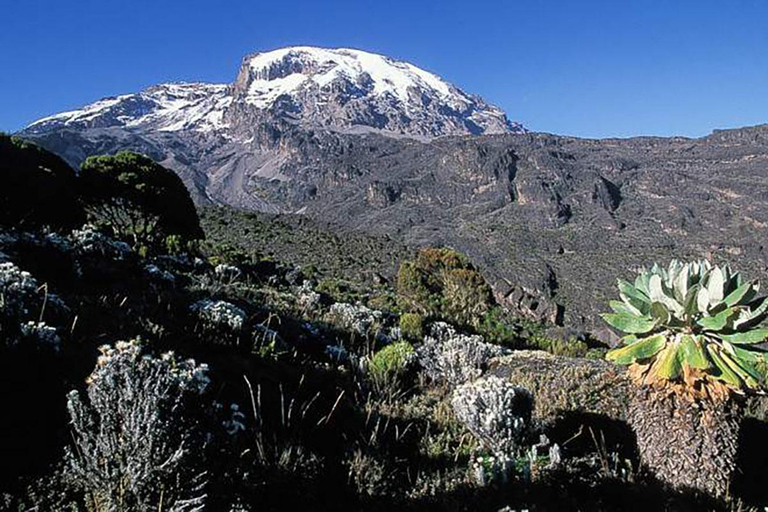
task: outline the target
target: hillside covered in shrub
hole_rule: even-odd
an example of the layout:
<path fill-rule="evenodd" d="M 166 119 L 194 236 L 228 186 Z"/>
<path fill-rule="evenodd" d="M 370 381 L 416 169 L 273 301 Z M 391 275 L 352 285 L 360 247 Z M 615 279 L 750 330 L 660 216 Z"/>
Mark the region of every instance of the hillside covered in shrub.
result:
<path fill-rule="evenodd" d="M 738 397 L 738 430 L 725 494 L 717 485 L 685 485 L 658 476 L 649 462 L 649 431 L 658 436 L 658 447 L 670 444 L 656 424 L 639 432 L 633 372 L 604 359 L 609 348 L 588 337 L 554 336 L 552 326 L 518 318 L 497 303 L 479 268 L 465 255 L 448 247 L 407 247 L 291 217 L 257 215 L 220 207 L 195 210 L 178 177 L 145 157 L 131 153 L 88 159 L 78 173 L 42 150 L 6 137 L 0 139 L 0 177 L 14 187 L 7 197 L 0 195 L 0 231 L 0 399 L 6 409 L 0 424 L 0 510 L 103 511 L 425 510 L 592 510 L 754 510 L 768 502 L 765 455 L 758 449 L 768 432 L 765 404 L 759 396 Z M 640 295 L 623 286 L 613 308 L 636 315 L 627 345 L 680 327 L 670 314 L 635 300 Z M 752 307 L 756 301 L 735 277 L 712 278 L 706 270 L 707 282 L 723 280 L 709 319 L 719 315 L 734 286 L 745 293 L 727 308 Z M 50 180 L 60 187 L 54 203 L 40 191 Z M 700 367 L 702 381 L 721 375 Z M 645 363 L 665 346 L 654 354 L 623 359 Z M 663 287 L 673 302 L 675 287 Z M 649 317 L 650 329 L 636 327 Z"/>

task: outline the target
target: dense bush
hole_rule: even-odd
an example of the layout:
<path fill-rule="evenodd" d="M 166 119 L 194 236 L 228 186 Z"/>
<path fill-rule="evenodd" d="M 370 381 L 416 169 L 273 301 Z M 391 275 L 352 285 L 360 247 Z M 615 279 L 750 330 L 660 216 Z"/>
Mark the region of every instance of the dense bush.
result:
<path fill-rule="evenodd" d="M 75 173 L 61 158 L 34 145 L 16 138 L 0 134 L 0 214 L 0 227 L 35 229 L 46 226 L 56 229 L 71 228 L 82 224 L 86 218 L 77 198 Z"/>
<path fill-rule="evenodd" d="M 171 235 L 177 235 L 187 240 L 202 238 L 203 234 L 194 205 L 186 188 L 180 178 L 173 172 L 161 166 L 145 156 L 130 152 L 122 152 L 112 156 L 89 157 L 80 168 L 79 188 L 89 216 L 96 222 L 109 227 L 116 237 L 130 242 L 135 248 L 152 247 L 164 249 L 166 238 Z"/>
<path fill-rule="evenodd" d="M 408 340 L 419 341 L 423 338 L 424 330 L 423 319 L 421 315 L 410 313 L 405 313 L 399 317 L 399 326 L 402 336 Z"/>
<path fill-rule="evenodd" d="M 446 248 L 426 248 L 419 251 L 415 259 L 403 262 L 397 274 L 397 289 L 406 309 L 429 316 L 448 319 L 460 325 L 476 327 L 480 325 L 483 317 L 493 304 L 491 289 L 466 256 L 454 250 Z"/>
<path fill-rule="evenodd" d="M 533 397 L 524 388 L 516 388 L 506 380 L 492 375 L 460 386 L 454 391 L 451 402 L 458 419 L 497 457 L 510 457 L 519 453 L 523 441 L 528 432 L 533 406 Z"/>
<path fill-rule="evenodd" d="M 245 250 L 228 243 L 213 243 L 209 241 L 204 244 L 203 248 L 208 257 L 208 261 L 213 265 L 225 264 L 243 267 L 251 264 L 261 259 L 261 255 L 253 251 L 249 253 Z"/>
<path fill-rule="evenodd" d="M 482 337 L 477 335 L 471 336 L 449 332 L 444 338 L 428 336 L 417 350 L 419 361 L 427 374 L 433 381 L 446 382 L 452 385 L 462 384 L 478 377 L 482 374 L 490 360 L 505 353 L 504 348 L 484 342 Z"/>

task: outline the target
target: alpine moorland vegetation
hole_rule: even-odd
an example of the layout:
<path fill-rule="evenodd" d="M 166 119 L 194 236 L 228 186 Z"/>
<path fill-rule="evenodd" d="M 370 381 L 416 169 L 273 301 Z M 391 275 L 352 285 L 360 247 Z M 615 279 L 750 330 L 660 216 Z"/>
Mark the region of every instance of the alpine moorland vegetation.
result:
<path fill-rule="evenodd" d="M 117 179 L 98 201 L 73 170 L 66 171 L 81 218 L 57 224 L 45 209 L 31 210 L 24 223 L 0 226 L 0 398 L 4 408 L 0 429 L 0 508 L 11 510 L 89 511 L 435 510 L 749 510 L 768 501 L 764 462 L 754 449 L 768 430 L 764 405 L 757 393 L 764 383 L 761 359 L 763 303 L 756 284 L 722 266 L 700 263 L 653 268 L 632 284 L 620 283 L 621 297 L 605 320 L 630 334 L 610 352 L 589 337 L 554 337 L 550 326 L 516 318 L 496 303 L 481 271 L 464 255 L 448 247 L 387 248 L 383 238 L 341 237 L 292 217 L 268 217 L 222 208 L 202 209 L 202 233 L 196 210 L 184 207 L 168 217 L 163 205 L 190 204 L 159 166 L 136 154 L 90 160 L 102 180 Z M 151 224 L 124 224 L 109 217 L 120 187 L 129 187 L 126 215 L 144 215 Z M 5 152 L 34 151 L 16 143 L 4 146 L 0 160 L 15 161 Z M 35 199 L 37 191 L 20 182 L 15 194 Z"/>

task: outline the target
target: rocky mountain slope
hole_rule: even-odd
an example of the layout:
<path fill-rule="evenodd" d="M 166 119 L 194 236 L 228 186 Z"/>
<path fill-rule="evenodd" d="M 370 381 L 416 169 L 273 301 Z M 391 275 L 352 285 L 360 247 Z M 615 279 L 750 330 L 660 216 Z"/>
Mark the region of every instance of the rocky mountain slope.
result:
<path fill-rule="evenodd" d="M 596 315 L 614 293 L 615 277 L 627 277 L 638 266 L 671 258 L 708 257 L 727 261 L 763 280 L 768 261 L 763 241 L 768 221 L 768 125 L 717 132 L 701 139 L 648 137 L 596 140 L 525 133 L 483 102 L 410 65 L 359 52 L 294 48 L 247 57 L 233 86 L 162 86 L 128 97 L 37 122 L 21 133 L 76 165 L 87 155 L 133 148 L 178 171 L 199 203 L 219 203 L 270 213 L 299 214 L 384 236 L 413 245 L 448 244 L 470 254 L 494 284 L 499 299 L 524 314 L 552 319 L 564 325 L 598 331 L 602 323 Z M 483 133 L 487 135 L 434 137 L 434 135 Z M 470 120 L 483 130 L 471 129 Z"/>
<path fill-rule="evenodd" d="M 198 202 L 226 203 L 274 213 L 285 210 L 280 205 L 266 202 L 251 190 L 251 182 L 261 180 L 285 180 L 280 168 L 290 157 L 286 143 L 296 132 L 329 131 L 341 133 L 378 133 L 393 137 L 424 140 L 447 135 L 517 133 L 526 131 L 520 124 L 509 121 L 503 111 L 414 65 L 359 50 L 291 47 L 245 56 L 235 81 L 230 85 L 194 83 L 161 84 L 138 93 L 106 98 L 77 110 L 58 114 L 36 121 L 21 132 L 22 136 L 35 139 L 53 149 L 76 167 L 89 155 L 131 148 L 147 154 L 178 171 Z"/>

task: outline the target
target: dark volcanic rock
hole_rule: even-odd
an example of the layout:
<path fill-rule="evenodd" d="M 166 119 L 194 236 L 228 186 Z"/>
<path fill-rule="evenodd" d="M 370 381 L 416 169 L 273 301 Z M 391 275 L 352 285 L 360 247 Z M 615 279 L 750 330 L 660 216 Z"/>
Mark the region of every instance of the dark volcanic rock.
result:
<path fill-rule="evenodd" d="M 755 278 L 766 279 L 765 229 L 768 225 L 768 126 L 718 132 L 700 139 L 650 138 L 591 140 L 540 134 L 440 138 L 427 142 L 368 134 L 353 135 L 287 126 L 274 135 L 275 141 L 262 147 L 198 136 L 192 140 L 179 133 L 129 134 L 112 129 L 62 130 L 41 135 L 25 134 L 45 147 L 77 161 L 87 154 L 130 148 L 143 150 L 178 171 L 189 186 L 199 191 L 198 198 L 269 212 L 299 212 L 318 219 L 377 234 L 387 234 L 414 246 L 446 244 L 468 253 L 494 284 L 500 300 L 529 316 L 552 319 L 574 328 L 595 329 L 604 326 L 595 314 L 606 309 L 606 301 L 614 296 L 616 277 L 630 277 L 637 267 L 676 258 L 709 258 L 726 261 Z"/>

